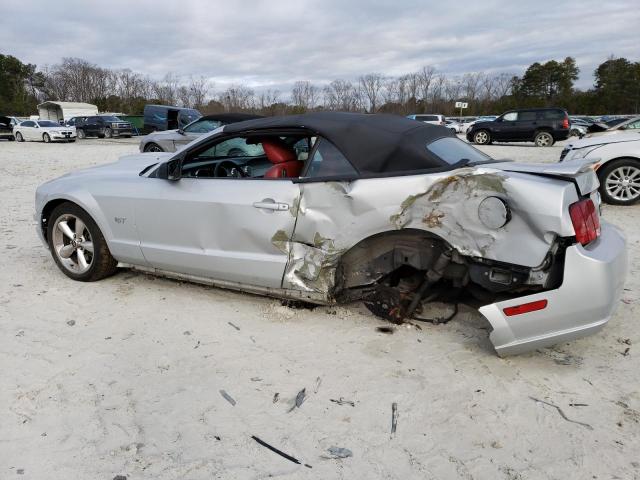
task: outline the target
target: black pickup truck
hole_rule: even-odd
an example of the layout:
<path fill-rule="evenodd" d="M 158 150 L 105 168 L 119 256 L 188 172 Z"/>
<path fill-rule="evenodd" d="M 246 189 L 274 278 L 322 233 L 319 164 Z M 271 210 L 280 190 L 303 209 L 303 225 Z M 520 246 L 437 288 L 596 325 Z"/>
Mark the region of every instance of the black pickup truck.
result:
<path fill-rule="evenodd" d="M 100 138 L 125 137 L 131 137 L 133 133 L 132 125 L 128 122 L 120 120 L 117 116 L 90 116 L 88 117 L 76 117 L 75 124 L 78 138 L 82 139 L 91 136 L 96 136 Z"/>
<path fill-rule="evenodd" d="M 570 131 L 570 121 L 566 110 L 559 108 L 538 108 L 534 109 L 513 110 L 505 113 L 492 121 L 475 122 L 466 134 L 467 141 L 479 144 L 489 144 L 494 141 L 501 142 L 534 142 L 536 146 L 544 147 L 553 145 L 557 141 L 568 139 Z"/>

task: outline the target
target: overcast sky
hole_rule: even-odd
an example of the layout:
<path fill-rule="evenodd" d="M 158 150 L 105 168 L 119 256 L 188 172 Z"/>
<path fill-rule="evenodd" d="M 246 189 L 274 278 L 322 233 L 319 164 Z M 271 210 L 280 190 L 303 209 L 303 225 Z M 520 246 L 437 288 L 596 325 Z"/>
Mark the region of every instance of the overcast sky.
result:
<path fill-rule="evenodd" d="M 582 73 L 578 85 L 583 88 L 592 86 L 594 68 L 612 54 L 640 61 L 640 5 L 638 0 L 529 0 L 438 1 L 290 0 L 248 1 L 160 0 L 150 1 L 106 0 L 99 2 L 88 0 L 2 1 L 0 17 L 0 52 L 40 66 L 58 63 L 64 56 L 79 57 L 109 68 L 129 68 L 160 80 L 167 72 L 208 77 L 220 88 L 232 83 L 244 83 L 256 88 L 272 86 L 280 89 L 296 80 L 310 80 L 320 83 L 338 78 L 351 79 L 368 72 L 396 75 L 414 71 L 425 65 L 433 65 L 440 71 L 454 75 L 473 71 L 522 73 L 530 63 L 574 56 Z"/>

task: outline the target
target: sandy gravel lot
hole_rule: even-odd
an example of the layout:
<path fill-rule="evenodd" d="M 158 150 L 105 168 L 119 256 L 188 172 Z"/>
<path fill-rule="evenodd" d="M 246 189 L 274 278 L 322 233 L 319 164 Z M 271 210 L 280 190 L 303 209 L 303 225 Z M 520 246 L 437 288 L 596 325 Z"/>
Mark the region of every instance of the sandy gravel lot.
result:
<path fill-rule="evenodd" d="M 628 237 L 631 261 L 627 289 L 615 317 L 600 335 L 524 355 L 500 360 L 491 349 L 486 322 L 468 307 L 447 325 L 397 329 L 393 336 L 375 331 L 382 323 L 359 306 L 293 311 L 274 300 L 126 272 L 93 284 L 75 283 L 60 273 L 34 233 L 33 198 L 36 185 L 73 169 L 114 161 L 119 155 L 137 152 L 136 140 L 85 140 L 74 144 L 0 143 L 0 249 L 2 261 L 0 272 L 0 479 L 252 479 L 272 477 L 291 479 L 639 479 L 640 475 L 640 338 L 638 331 L 640 208 L 605 207 L 604 218 L 624 228 Z M 523 161 L 556 161 L 562 147 L 494 146 L 485 148 L 492 156 Z M 293 464 L 254 442 L 253 434 L 312 467 Z M 350 449 L 351 458 L 327 458 L 330 446 Z M 391 436 L 391 405 L 398 405 L 397 433 Z M 290 410 L 298 392 L 306 387 L 306 399 L 300 408 Z M 235 407 L 220 394 L 222 389 L 236 401 Z M 354 405 L 333 402 L 342 398 Z"/>

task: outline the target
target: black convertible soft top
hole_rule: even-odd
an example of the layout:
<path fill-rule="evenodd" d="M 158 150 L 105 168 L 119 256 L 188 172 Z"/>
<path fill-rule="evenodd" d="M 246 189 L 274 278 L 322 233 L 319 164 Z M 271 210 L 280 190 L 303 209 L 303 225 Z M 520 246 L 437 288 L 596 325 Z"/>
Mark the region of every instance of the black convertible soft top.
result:
<path fill-rule="evenodd" d="M 294 129 L 303 128 L 314 132 L 332 142 L 361 174 L 370 175 L 377 175 L 394 172 L 404 172 L 421 171 L 448 167 L 450 165 L 427 150 L 426 145 L 435 140 L 456 135 L 449 129 L 394 115 L 345 113 L 341 112 L 319 112 L 299 115 L 270 117 L 231 124 L 224 127 L 225 133 L 235 133 L 257 131 L 265 129 Z"/>
<path fill-rule="evenodd" d="M 222 113 L 218 114 L 205 115 L 197 120 L 204 120 L 219 121 L 224 124 L 228 124 L 250 120 L 264 118 L 263 116 L 254 114 L 240 113 Z"/>

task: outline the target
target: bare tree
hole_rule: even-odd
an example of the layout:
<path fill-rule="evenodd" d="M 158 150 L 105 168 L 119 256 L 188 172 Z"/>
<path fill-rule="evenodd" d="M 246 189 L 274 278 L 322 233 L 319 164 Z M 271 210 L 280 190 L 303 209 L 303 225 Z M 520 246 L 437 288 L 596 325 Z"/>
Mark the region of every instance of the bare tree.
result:
<path fill-rule="evenodd" d="M 211 82 L 203 76 L 195 78 L 191 75 L 188 86 L 188 91 L 191 107 L 199 109 L 205 106 L 207 98 L 212 87 Z"/>
<path fill-rule="evenodd" d="M 419 88 L 420 96 L 423 102 L 429 103 L 429 96 L 431 92 L 431 87 L 435 77 L 436 73 L 436 69 L 431 66 L 424 66 L 418 73 L 418 84 Z"/>
<path fill-rule="evenodd" d="M 295 107 L 298 107 L 304 111 L 311 110 L 316 106 L 318 100 L 319 94 L 318 88 L 309 81 L 296 81 L 293 86 L 292 91 L 292 102 Z"/>
<path fill-rule="evenodd" d="M 378 106 L 378 101 L 380 97 L 384 82 L 384 77 L 378 73 L 370 73 L 359 77 L 360 90 L 368 102 L 368 109 L 370 113 L 376 113 Z"/>
<path fill-rule="evenodd" d="M 359 94 L 350 81 L 347 81 L 338 79 L 333 81 L 323 89 L 325 103 L 325 107 L 332 110 L 349 111 L 357 110 L 359 106 Z"/>
<path fill-rule="evenodd" d="M 253 109 L 255 105 L 255 92 L 247 86 L 239 84 L 232 85 L 224 91 L 218 94 L 219 101 L 224 105 L 225 111 L 236 111 L 249 110 Z"/>

